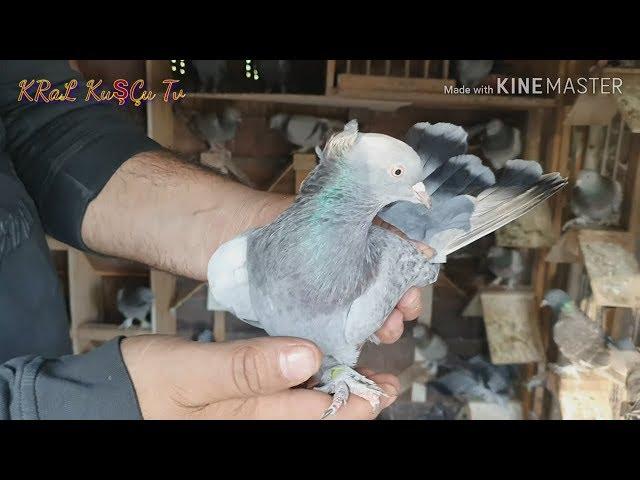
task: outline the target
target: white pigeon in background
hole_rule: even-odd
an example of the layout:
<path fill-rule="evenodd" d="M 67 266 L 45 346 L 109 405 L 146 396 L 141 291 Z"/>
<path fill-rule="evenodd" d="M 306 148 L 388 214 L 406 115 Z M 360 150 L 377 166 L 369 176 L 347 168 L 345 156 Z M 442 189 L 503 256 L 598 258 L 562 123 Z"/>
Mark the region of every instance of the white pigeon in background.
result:
<path fill-rule="evenodd" d="M 305 115 L 291 115 L 283 113 L 279 113 L 271 117 L 270 122 L 270 128 L 278 131 L 291 143 L 299 147 L 301 152 L 306 152 L 322 145 L 332 133 L 342 130 L 345 124 L 341 121 Z"/>
<path fill-rule="evenodd" d="M 143 286 L 133 288 L 125 287 L 118 290 L 117 295 L 117 309 L 125 318 L 119 328 L 126 329 L 131 328 L 135 320 L 140 321 L 140 327 L 144 329 L 151 329 L 151 324 L 147 319 L 154 301 L 154 296 L 151 289 Z"/>

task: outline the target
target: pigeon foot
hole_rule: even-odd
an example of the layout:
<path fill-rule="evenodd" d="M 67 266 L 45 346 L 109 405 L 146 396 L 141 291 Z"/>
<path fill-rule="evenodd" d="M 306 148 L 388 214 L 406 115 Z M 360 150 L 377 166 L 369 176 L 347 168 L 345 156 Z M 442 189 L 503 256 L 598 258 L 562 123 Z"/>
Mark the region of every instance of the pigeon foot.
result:
<path fill-rule="evenodd" d="M 133 325 L 134 318 L 127 318 L 120 324 L 118 328 L 121 329 L 128 329 L 132 327 Z"/>
<path fill-rule="evenodd" d="M 335 414 L 346 403 L 351 393 L 368 401 L 375 412 L 378 408 L 380 403 L 379 396 L 388 396 L 376 383 L 362 375 L 346 365 L 339 365 L 326 370 L 322 375 L 321 386 L 314 389 L 333 395 L 333 401 L 331 405 L 324 413 L 320 419 L 324 419 Z"/>

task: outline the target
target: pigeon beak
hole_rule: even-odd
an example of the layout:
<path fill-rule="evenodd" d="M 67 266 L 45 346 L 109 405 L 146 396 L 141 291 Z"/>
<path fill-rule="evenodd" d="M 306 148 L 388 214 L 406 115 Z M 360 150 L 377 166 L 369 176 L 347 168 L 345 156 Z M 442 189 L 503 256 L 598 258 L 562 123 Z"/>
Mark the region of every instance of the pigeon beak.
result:
<path fill-rule="evenodd" d="M 540 308 L 548 307 L 549 305 L 548 301 L 543 299 L 541 303 L 540 304 Z"/>
<path fill-rule="evenodd" d="M 426 193 L 425 186 L 423 182 L 419 182 L 411 187 L 411 188 L 415 196 L 419 202 L 426 206 L 426 208 L 431 208 L 431 197 Z"/>

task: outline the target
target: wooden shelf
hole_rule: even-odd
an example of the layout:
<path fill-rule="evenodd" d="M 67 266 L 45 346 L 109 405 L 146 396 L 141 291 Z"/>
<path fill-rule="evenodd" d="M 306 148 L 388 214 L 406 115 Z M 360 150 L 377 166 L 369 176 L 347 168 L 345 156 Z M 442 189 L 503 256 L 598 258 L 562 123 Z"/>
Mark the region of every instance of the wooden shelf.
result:
<path fill-rule="evenodd" d="M 76 336 L 81 339 L 85 340 L 100 341 L 108 341 L 118 336 L 134 336 L 148 334 L 152 334 L 151 330 L 138 327 L 132 327 L 128 329 L 120 329 L 117 325 L 93 322 L 89 322 L 77 326 L 76 331 Z"/>
<path fill-rule="evenodd" d="M 333 95 L 268 94 L 262 93 L 188 93 L 186 99 L 198 99 L 228 101 L 259 102 L 292 104 L 297 105 L 334 107 L 343 108 L 365 108 L 376 111 L 392 112 L 406 106 L 435 107 L 463 109 L 487 109 L 527 110 L 541 108 L 552 108 L 556 106 L 555 99 L 550 98 L 515 96 L 477 95 L 451 95 L 436 93 L 412 93 L 384 92 L 380 91 L 375 93 L 354 90 Z"/>
<path fill-rule="evenodd" d="M 518 110 L 528 110 L 542 108 L 555 108 L 556 100 L 552 98 L 502 95 L 446 94 L 440 93 L 386 92 L 380 91 L 375 93 L 352 90 L 339 92 L 336 96 L 343 97 L 348 97 L 352 100 L 365 97 L 377 100 L 390 100 L 410 102 L 413 106 L 450 108 L 459 109 L 481 109 L 488 110 L 495 109 Z"/>
<path fill-rule="evenodd" d="M 307 106 L 318 106 L 344 108 L 364 108 L 376 111 L 389 112 L 393 112 L 403 107 L 411 105 L 411 102 L 405 101 L 372 99 L 366 98 L 347 98 L 338 96 L 287 94 L 244 93 L 187 93 L 186 100 L 195 99 L 230 101 L 275 103 L 288 104 Z"/>

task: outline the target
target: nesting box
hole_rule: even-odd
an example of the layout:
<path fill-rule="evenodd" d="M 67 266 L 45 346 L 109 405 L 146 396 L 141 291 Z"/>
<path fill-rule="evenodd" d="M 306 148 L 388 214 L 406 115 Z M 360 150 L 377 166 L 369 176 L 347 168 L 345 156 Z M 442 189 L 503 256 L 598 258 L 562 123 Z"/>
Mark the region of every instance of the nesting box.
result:
<path fill-rule="evenodd" d="M 393 93 L 443 93 L 445 86 L 456 86 L 455 80 L 449 78 L 450 60 L 328 60 L 326 95 L 338 94 L 354 97 L 360 96 L 373 98 L 377 95 L 393 95 Z"/>
<path fill-rule="evenodd" d="M 622 79 L 621 94 L 580 95 L 568 113 L 565 121 L 566 125 L 571 126 L 572 138 L 572 153 L 570 178 L 575 179 L 578 172 L 583 169 L 593 169 L 621 184 L 623 196 L 619 226 L 637 236 L 640 231 L 640 69 L 613 69 L 604 69 L 602 76 Z"/>
<path fill-rule="evenodd" d="M 493 403 L 478 401 L 469 401 L 465 406 L 465 411 L 466 417 L 470 420 L 523 420 L 523 413 L 522 404 L 517 401 L 511 400 L 504 405 Z"/>
<path fill-rule="evenodd" d="M 490 288 L 482 292 L 480 296 L 482 305 L 483 315 L 492 363 L 497 364 L 518 364 L 544 361 L 544 353 L 538 321 L 538 310 L 533 291 L 529 289 L 506 289 Z"/>
<path fill-rule="evenodd" d="M 547 201 L 545 201 L 526 214 L 513 221 L 496 231 L 496 244 L 501 247 L 518 248 L 540 248 L 549 247 L 553 245 L 557 239 L 555 232 L 552 225 L 552 219 L 551 210 Z"/>
<path fill-rule="evenodd" d="M 619 419 L 622 403 L 624 399 L 624 390 L 622 386 L 611 380 L 592 372 L 584 372 L 575 376 L 563 376 L 559 378 L 558 383 L 559 402 L 563 420 L 612 420 Z"/>
<path fill-rule="evenodd" d="M 597 230 L 579 230 L 578 235 L 580 249 L 582 253 L 596 304 L 600 307 L 623 307 L 635 309 L 640 309 L 640 269 L 634 251 L 634 242 L 632 236 L 627 232 L 620 232 Z"/>

